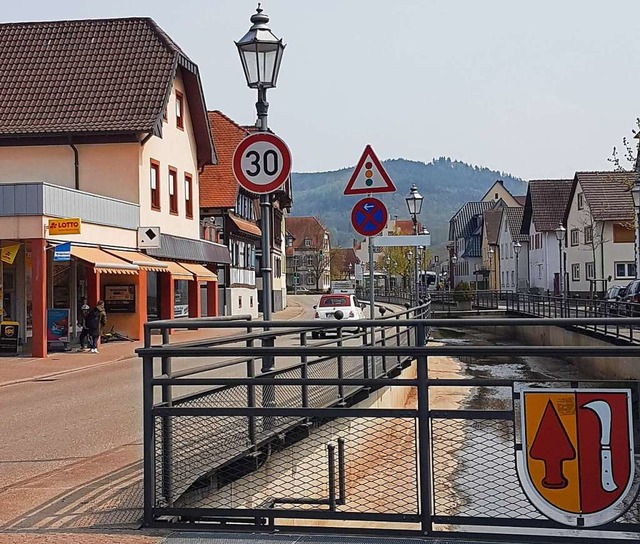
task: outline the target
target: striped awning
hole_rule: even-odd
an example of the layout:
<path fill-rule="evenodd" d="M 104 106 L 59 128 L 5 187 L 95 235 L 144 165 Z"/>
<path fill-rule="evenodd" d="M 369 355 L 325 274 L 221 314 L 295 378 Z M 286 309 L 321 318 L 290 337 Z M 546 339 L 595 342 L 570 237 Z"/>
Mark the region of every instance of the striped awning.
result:
<path fill-rule="evenodd" d="M 191 272 L 196 276 L 198 281 L 217 281 L 218 279 L 217 275 L 213 272 L 209 270 L 201 264 L 188 263 L 184 262 L 180 262 L 180 265 Z"/>
<path fill-rule="evenodd" d="M 71 245 L 71 255 L 74 257 L 93 265 L 95 272 L 111 274 L 138 274 L 139 270 L 139 266 L 130 262 L 127 262 L 114 255 L 108 253 L 97 247 L 75 246 Z"/>
<path fill-rule="evenodd" d="M 167 265 L 167 269 L 162 270 L 171 274 L 174 280 L 185 280 L 192 281 L 195 279 L 193 273 L 186 269 L 177 262 L 169 261 L 159 261 Z"/>
<path fill-rule="evenodd" d="M 126 261 L 136 265 L 142 270 L 158 272 L 167 271 L 167 264 L 152 257 L 142 253 L 135 251 L 111 249 L 105 249 L 103 250 Z"/>

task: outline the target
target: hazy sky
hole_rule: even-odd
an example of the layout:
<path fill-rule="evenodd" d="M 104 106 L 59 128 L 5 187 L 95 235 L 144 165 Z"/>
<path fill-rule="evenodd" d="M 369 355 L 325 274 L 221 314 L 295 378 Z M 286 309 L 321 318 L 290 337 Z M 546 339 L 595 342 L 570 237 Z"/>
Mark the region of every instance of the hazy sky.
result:
<path fill-rule="evenodd" d="M 630 134 L 639 113 L 640 1 L 636 0 L 436 0 L 264 0 L 263 8 L 271 18 L 271 29 L 287 43 L 277 88 L 269 91 L 270 126 L 287 141 L 292 151 L 295 171 L 327 170 L 354 165 L 369 142 L 381 159 L 402 157 L 427 162 L 440 155 L 507 172 L 526 179 L 571 177 L 575 170 L 607 169 L 612 147 Z M 136 16 L 151 16 L 200 67 L 208 109 L 219 109 L 240 123 L 254 123 L 256 92 L 247 88 L 234 42 L 246 33 L 257 4 L 252 0 L 110 0 L 102 3 L 89 0 L 3 2 L 0 16 L 5 22 Z"/>

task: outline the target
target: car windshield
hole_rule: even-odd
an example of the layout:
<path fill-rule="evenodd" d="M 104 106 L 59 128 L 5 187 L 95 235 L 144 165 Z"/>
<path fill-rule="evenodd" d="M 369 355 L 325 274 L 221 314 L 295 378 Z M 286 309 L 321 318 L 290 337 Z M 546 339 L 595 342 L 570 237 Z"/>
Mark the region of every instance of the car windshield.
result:
<path fill-rule="evenodd" d="M 349 295 L 326 295 L 321 297 L 319 305 L 321 307 L 349 306 L 350 304 Z"/>

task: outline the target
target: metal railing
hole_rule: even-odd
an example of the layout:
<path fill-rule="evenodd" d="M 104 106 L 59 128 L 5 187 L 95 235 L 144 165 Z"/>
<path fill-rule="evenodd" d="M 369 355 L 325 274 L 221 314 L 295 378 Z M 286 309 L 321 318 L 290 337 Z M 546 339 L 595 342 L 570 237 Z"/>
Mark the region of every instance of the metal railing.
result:
<path fill-rule="evenodd" d="M 144 525 L 244 530 L 284 530 L 295 522 L 295 530 L 318 530 L 318 524 L 333 530 L 363 532 L 374 530 L 420 535 L 504 534 L 504 530 L 515 531 L 524 538 L 542 530 L 544 534 L 588 538 L 590 534 L 575 527 L 570 531 L 539 513 L 520 488 L 514 453 L 519 430 L 520 396 L 523 387 L 623 387 L 633 392 L 634 421 L 638 421 L 638 382 L 568 381 L 465 378 L 444 372 L 452 358 L 512 357 L 533 353 L 539 356 L 639 357 L 640 346 L 530 346 L 444 345 L 427 342 L 432 327 L 527 326 L 585 326 L 589 318 L 431 319 L 428 304 L 383 319 L 358 321 L 361 332 L 345 334 L 351 323 L 221 321 L 200 319 L 155 322 L 146 329 L 145 347 L 137 351 L 143 360 L 144 412 Z M 632 497 L 617 519 L 600 528 L 597 536 L 627 534 L 640 535 L 640 507 Z M 184 345 L 170 345 L 167 329 L 185 328 L 234 329 L 238 334 Z M 336 339 L 309 343 L 312 330 L 335 329 Z M 259 373 L 258 366 L 264 360 L 275 361 L 276 370 Z M 162 344 L 152 345 L 151 326 L 162 331 Z M 627 318 L 632 325 L 640 326 L 640 318 Z M 611 325 L 623 318 L 606 319 Z M 634 448 L 634 464 L 640 456 Z"/>

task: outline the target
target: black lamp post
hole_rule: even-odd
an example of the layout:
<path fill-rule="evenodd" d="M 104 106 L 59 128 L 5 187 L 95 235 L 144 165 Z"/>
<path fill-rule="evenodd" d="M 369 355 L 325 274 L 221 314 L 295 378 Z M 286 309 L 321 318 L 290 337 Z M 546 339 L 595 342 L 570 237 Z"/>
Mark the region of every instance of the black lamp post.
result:
<path fill-rule="evenodd" d="M 259 132 L 265 132 L 269 131 L 267 121 L 269 104 L 266 99 L 266 89 L 275 88 L 283 55 L 285 44 L 272 33 L 268 25 L 269 18 L 258 5 L 257 12 L 250 17 L 252 25 L 247 33 L 236 43 L 240 56 L 248 87 L 258 89 L 258 99 L 256 106 L 258 120 L 257 127 Z M 260 194 L 262 242 L 261 268 L 263 281 L 263 319 L 268 322 L 271 318 L 272 282 L 270 215 L 271 202 L 269 194 Z"/>
<path fill-rule="evenodd" d="M 555 231 L 558 242 L 559 252 L 559 287 L 560 295 L 563 299 L 565 295 L 563 272 L 562 259 L 562 242 L 564 239 L 566 234 L 566 230 L 564 226 L 560 225 Z"/>
<path fill-rule="evenodd" d="M 636 278 L 640 278 L 640 182 L 636 180 L 636 183 L 632 189 L 631 188 L 631 193 L 633 198 L 636 222 L 636 237 L 635 252 L 636 274 Z"/>
<path fill-rule="evenodd" d="M 515 292 L 518 293 L 519 281 L 519 252 L 522 246 L 521 245 L 519 241 L 515 241 L 514 243 L 513 241 L 513 247 L 516 259 L 515 278 Z"/>
<path fill-rule="evenodd" d="M 423 202 L 423 198 L 418 191 L 416 185 L 412 184 L 409 195 L 405 198 L 408 210 L 412 220 L 413 226 L 413 235 L 418 235 L 417 226 L 417 217 L 421 212 Z M 416 299 L 416 303 L 418 298 L 418 277 L 419 273 L 418 268 L 418 252 L 416 247 L 416 250 L 414 260 L 414 284 Z"/>
<path fill-rule="evenodd" d="M 493 246 L 489 246 L 488 252 L 489 258 L 489 283 L 488 287 L 491 291 L 491 289 L 495 289 L 495 283 L 492 279 L 493 271 L 493 259 L 495 252 Z M 494 284 L 493 288 L 492 284 Z"/>

